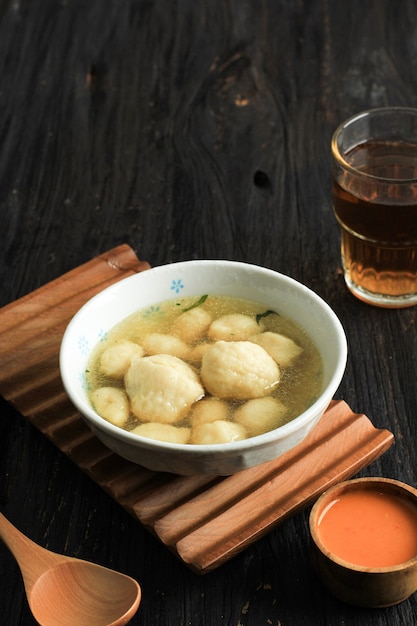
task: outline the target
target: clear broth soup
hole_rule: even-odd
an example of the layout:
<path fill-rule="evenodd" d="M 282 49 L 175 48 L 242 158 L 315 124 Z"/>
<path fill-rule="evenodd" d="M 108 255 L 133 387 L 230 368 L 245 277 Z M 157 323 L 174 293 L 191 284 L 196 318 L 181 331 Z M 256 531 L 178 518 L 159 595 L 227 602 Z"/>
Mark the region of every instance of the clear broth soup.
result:
<path fill-rule="evenodd" d="M 290 421 L 307 409 L 323 391 L 323 367 L 319 351 L 304 329 L 286 317 L 255 302 L 226 296 L 205 295 L 200 297 L 177 298 L 139 310 L 112 328 L 96 347 L 90 360 L 86 376 L 91 403 L 102 417 L 127 430 L 155 439 L 180 443 L 222 443 L 255 436 L 276 428 Z M 162 415 L 160 420 L 132 408 L 134 392 L 129 387 L 129 370 L 137 366 L 139 360 L 153 358 L 159 354 L 167 354 L 181 362 L 192 371 L 202 388 L 202 393 L 188 402 L 178 401 L 182 404 L 175 417 Z M 273 361 L 279 372 L 279 379 L 259 394 L 246 398 L 220 396 L 208 390 L 203 378 L 203 364 L 209 350 L 216 344 L 224 347 L 224 343 L 237 344 L 251 355 L 253 346 L 267 354 L 266 358 Z M 166 394 L 171 407 L 176 391 L 166 387 L 148 391 L 155 377 L 151 378 L 145 391 L 155 398 L 155 405 L 160 403 L 161 395 Z M 284 337 L 284 357 L 278 356 L 267 340 L 272 338 L 274 342 L 278 336 Z M 238 366 L 249 367 L 248 378 L 255 374 L 250 368 L 251 356 L 241 358 Z M 228 376 L 226 362 L 221 363 L 226 369 L 225 384 L 235 376 L 232 365 Z M 177 388 L 186 387 L 176 380 Z M 123 406 L 119 413 L 117 406 L 120 401 Z"/>

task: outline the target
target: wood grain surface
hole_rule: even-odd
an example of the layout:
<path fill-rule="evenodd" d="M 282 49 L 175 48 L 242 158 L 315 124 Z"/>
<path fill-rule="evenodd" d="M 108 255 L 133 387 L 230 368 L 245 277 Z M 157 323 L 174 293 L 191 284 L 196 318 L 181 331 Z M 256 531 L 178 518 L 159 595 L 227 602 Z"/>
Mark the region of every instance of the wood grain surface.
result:
<path fill-rule="evenodd" d="M 182 477 L 149 471 L 121 458 L 102 445 L 89 429 L 65 393 L 60 377 L 59 352 L 63 333 L 71 318 L 88 299 L 103 289 L 133 273 L 149 269 L 149 264 L 138 259 L 131 248 L 122 245 L 105 253 L 0 310 L 0 355 L 0 394 L 120 504 L 156 536 L 194 571 L 201 574 L 216 568 L 258 539 L 287 517 L 306 507 L 328 487 L 341 480 L 348 478 L 377 458 L 391 446 L 394 437 L 389 431 L 375 429 L 365 415 L 355 415 L 344 401 L 333 402 L 313 432 L 298 446 L 275 460 L 226 478 L 211 476 Z"/>
<path fill-rule="evenodd" d="M 417 352 L 416 309 L 383 311 L 360 303 L 347 292 L 341 275 L 338 227 L 331 208 L 330 138 L 336 126 L 350 115 L 370 107 L 392 105 L 417 106 L 417 4 L 408 0 L 126 0 L 0 0 L 0 307 L 4 307 L 124 242 L 152 265 L 196 258 L 225 258 L 257 263 L 283 272 L 305 283 L 323 297 L 340 317 L 348 336 L 349 358 L 345 376 L 336 395 L 357 414 L 365 414 L 376 427 L 394 433 L 395 445 L 359 473 L 391 477 L 417 485 Z M 45 546 L 120 569 L 140 580 L 143 591 L 142 605 L 131 624 L 151 626 L 345 626 L 413 626 L 417 621 L 417 596 L 387 610 L 357 610 L 334 599 L 315 576 L 309 555 L 308 506 L 219 567 L 202 578 L 186 567 L 5 399 L 0 400 L 0 507 L 14 524 Z M 0 544 L 0 621 L 8 626 L 33 626 L 19 572 L 7 549 Z M 30 342 L 32 349 L 55 338 L 21 337 Z M 44 333 L 41 314 L 37 334 Z M 27 403 L 34 401 L 27 387 Z"/>

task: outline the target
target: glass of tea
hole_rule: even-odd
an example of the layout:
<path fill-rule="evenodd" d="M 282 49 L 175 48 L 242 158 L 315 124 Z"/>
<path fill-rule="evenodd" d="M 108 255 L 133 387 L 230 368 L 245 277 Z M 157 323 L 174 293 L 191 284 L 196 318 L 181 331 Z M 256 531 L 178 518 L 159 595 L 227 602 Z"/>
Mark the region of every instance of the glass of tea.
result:
<path fill-rule="evenodd" d="M 417 109 L 402 107 L 393 107 L 368 110 L 353 116 L 339 126 L 332 137 L 333 203 L 334 213 L 341 227 L 341 251 L 345 282 L 352 293 L 361 300 L 373 305 L 389 308 L 399 308 L 417 304 Z"/>

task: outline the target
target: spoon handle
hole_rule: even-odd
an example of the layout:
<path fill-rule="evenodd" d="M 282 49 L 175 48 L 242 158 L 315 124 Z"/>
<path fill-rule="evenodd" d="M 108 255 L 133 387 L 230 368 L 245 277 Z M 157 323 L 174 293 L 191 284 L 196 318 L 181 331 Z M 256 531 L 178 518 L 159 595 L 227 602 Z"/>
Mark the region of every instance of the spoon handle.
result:
<path fill-rule="evenodd" d="M 66 558 L 60 555 L 53 553 L 38 545 L 27 537 L 11 524 L 4 515 L 0 512 L 0 537 L 13 555 L 18 563 L 23 577 L 26 590 L 31 589 L 34 583 L 45 570 L 46 568 L 56 565 Z"/>

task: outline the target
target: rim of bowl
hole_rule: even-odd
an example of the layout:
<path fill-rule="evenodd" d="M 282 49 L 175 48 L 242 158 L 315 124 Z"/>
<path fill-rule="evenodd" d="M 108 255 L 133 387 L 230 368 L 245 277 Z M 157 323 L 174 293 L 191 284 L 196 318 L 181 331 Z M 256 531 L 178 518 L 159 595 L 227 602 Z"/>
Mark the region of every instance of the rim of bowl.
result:
<path fill-rule="evenodd" d="M 340 557 L 327 548 L 320 538 L 318 531 L 317 518 L 325 501 L 340 490 L 343 492 L 353 490 L 362 485 L 384 485 L 391 493 L 391 488 L 395 487 L 396 493 L 402 492 L 404 496 L 407 494 L 413 496 L 417 508 L 417 489 L 406 483 L 395 479 L 380 477 L 363 477 L 359 478 L 343 481 L 332 486 L 321 495 L 312 507 L 309 518 L 310 535 L 319 551 L 327 558 L 337 564 L 347 569 L 358 572 L 371 574 L 374 573 L 386 573 L 390 572 L 401 571 L 417 564 L 417 554 L 410 559 L 399 564 L 379 567 L 366 566 L 353 563 Z"/>
<path fill-rule="evenodd" d="M 254 264 L 225 260 L 190 260 L 156 266 L 118 281 L 90 298 L 74 315 L 65 329 L 60 348 L 59 359 L 61 377 L 64 387 L 72 402 L 82 415 L 87 417 L 95 426 L 122 441 L 133 444 L 139 441 L 142 446 L 150 450 L 157 449 L 176 450 L 187 455 L 193 455 L 196 451 L 206 453 L 211 451 L 225 454 L 235 451 L 243 451 L 248 448 L 261 447 L 272 440 L 279 440 L 299 429 L 304 423 L 309 422 L 312 413 L 318 412 L 321 408 L 325 411 L 342 379 L 346 367 L 347 357 L 347 339 L 341 322 L 333 310 L 324 299 L 299 281 L 277 271 Z M 303 412 L 289 422 L 271 431 L 242 440 L 224 443 L 210 444 L 171 443 L 148 438 L 132 433 L 114 425 L 100 416 L 85 399 L 80 397 L 73 389 L 72 381 L 67 369 L 70 363 L 67 355 L 72 339 L 71 335 L 81 316 L 105 295 L 115 291 L 123 284 L 139 280 L 141 275 L 157 274 L 170 269 L 180 269 L 185 266 L 224 266 L 225 264 L 230 268 L 261 273 L 278 278 L 288 285 L 294 286 L 298 291 L 304 293 L 324 310 L 336 333 L 337 341 L 335 348 L 339 353 L 337 364 L 326 387 L 317 399 Z M 277 439 L 276 433 L 279 429 L 281 436 Z"/>

